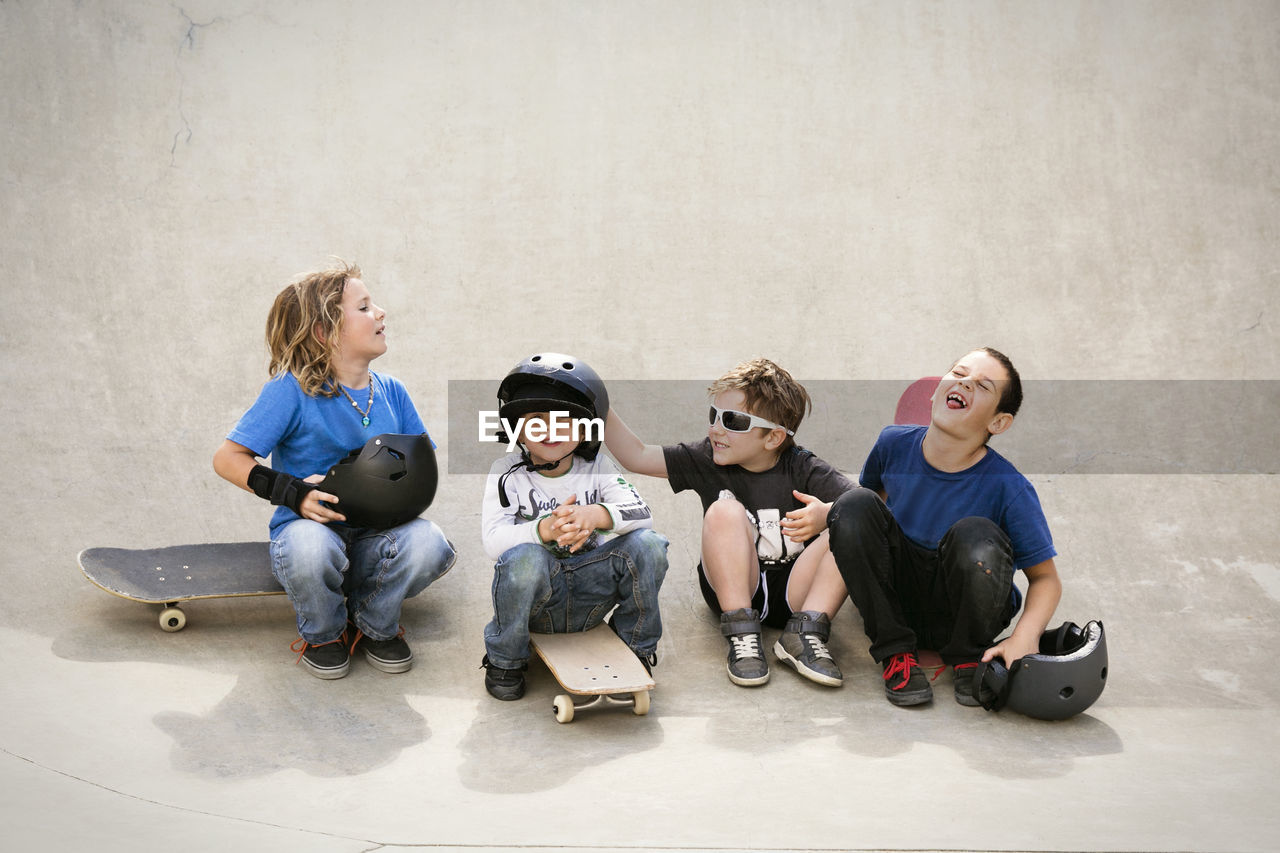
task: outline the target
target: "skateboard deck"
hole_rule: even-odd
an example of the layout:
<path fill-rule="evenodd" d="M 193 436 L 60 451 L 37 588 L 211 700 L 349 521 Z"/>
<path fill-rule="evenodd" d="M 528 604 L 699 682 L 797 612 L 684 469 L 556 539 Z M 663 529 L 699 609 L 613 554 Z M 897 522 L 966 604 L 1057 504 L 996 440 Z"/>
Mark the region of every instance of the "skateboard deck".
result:
<path fill-rule="evenodd" d="M 941 381 L 941 377 L 923 377 L 911 383 L 900 397 L 895 412 L 894 423 L 898 425 L 929 425 L 931 418 L 932 395 Z"/>
<path fill-rule="evenodd" d="M 583 632 L 531 635 L 531 645 L 560 685 L 568 693 L 556 695 L 553 705 L 558 722 L 570 723 L 577 711 L 609 705 L 631 707 L 636 715 L 648 714 L 650 692 L 656 684 L 635 654 L 608 625 L 602 624 Z M 575 704 L 573 696 L 591 697 L 586 702 Z"/>
<path fill-rule="evenodd" d="M 268 542 L 263 542 L 195 544 L 151 549 L 89 548 L 79 554 L 78 561 L 83 574 L 96 585 L 110 593 L 129 600 L 162 605 L 159 621 L 161 629 L 170 632 L 181 630 L 186 625 L 186 615 L 179 605 L 186 601 L 209 598 L 272 595 L 284 594 L 284 590 L 272 574 Z"/>

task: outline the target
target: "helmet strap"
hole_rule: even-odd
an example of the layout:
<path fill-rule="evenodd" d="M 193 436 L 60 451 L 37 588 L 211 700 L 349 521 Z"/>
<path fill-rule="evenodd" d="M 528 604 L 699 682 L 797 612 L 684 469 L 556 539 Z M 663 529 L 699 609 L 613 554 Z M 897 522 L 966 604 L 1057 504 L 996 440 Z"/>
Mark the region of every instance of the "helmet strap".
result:
<path fill-rule="evenodd" d="M 505 491 L 505 480 L 516 471 L 522 468 L 526 468 L 531 471 L 540 471 L 554 469 L 566 458 L 574 453 L 577 449 L 571 450 L 559 459 L 549 463 L 534 463 L 527 449 L 521 443 L 521 461 L 515 464 L 505 473 L 499 479 L 498 487 L 500 504 L 503 508 L 507 508 L 511 505 Z"/>

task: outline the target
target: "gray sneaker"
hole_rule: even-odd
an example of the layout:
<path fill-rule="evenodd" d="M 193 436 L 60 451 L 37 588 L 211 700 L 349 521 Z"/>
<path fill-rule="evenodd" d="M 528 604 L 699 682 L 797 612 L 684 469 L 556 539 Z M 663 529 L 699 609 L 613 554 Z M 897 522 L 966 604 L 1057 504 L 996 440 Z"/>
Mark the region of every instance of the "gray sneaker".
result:
<path fill-rule="evenodd" d="M 375 668 L 388 673 L 400 673 L 408 671 L 412 666 L 414 658 L 411 650 L 404 638 L 404 632 L 402 627 L 395 636 L 386 640 L 376 640 L 361 633 L 357 633 L 357 640 L 353 647 L 353 652 L 357 643 L 364 652 L 367 660 Z"/>
<path fill-rule="evenodd" d="M 721 614 L 721 630 L 729 644 L 727 667 L 730 680 L 740 686 L 760 686 L 769 680 L 769 667 L 762 650 L 760 613 L 752 609 L 740 609 Z"/>
<path fill-rule="evenodd" d="M 332 680 L 342 678 L 348 674 L 350 657 L 346 642 L 345 631 L 338 639 L 321 644 L 312 644 L 300 638 L 292 644 L 291 648 L 299 653 L 298 661 L 304 664 L 312 675 L 325 680 Z"/>
<path fill-rule="evenodd" d="M 825 614 L 815 611 L 802 611 L 791 615 L 773 650 L 778 659 L 792 667 L 801 675 L 817 683 L 834 687 L 842 686 L 842 674 L 825 644 L 830 635 L 830 620 Z"/>

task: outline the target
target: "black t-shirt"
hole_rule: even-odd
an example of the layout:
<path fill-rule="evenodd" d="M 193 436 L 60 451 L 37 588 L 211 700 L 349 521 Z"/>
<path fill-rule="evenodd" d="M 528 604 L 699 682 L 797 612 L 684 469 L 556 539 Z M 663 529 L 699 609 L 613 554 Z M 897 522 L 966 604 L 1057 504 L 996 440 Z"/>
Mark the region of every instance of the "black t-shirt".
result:
<path fill-rule="evenodd" d="M 788 513 L 804 505 L 792 495 L 793 490 L 814 496 L 825 502 L 831 502 L 855 485 L 852 481 L 810 451 L 795 445 L 781 453 L 776 464 L 765 472 L 751 472 L 738 465 L 718 465 L 714 462 L 709 437 L 698 442 L 670 445 L 663 448 L 669 484 L 675 494 L 692 488 L 699 496 L 705 511 L 726 492 L 744 505 L 758 531 L 757 554 L 762 561 L 791 561 L 803 547 L 782 536 L 779 521 Z"/>

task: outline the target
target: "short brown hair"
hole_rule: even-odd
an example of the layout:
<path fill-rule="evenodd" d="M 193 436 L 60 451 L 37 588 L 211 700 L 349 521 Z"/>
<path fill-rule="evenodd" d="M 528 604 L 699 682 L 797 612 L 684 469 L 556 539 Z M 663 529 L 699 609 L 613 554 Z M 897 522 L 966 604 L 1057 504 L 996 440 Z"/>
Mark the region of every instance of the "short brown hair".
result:
<path fill-rule="evenodd" d="M 739 364 L 714 382 L 708 389 L 710 396 L 737 389 L 743 393 L 748 412 L 781 425 L 794 432 L 798 430 L 803 418 L 811 411 L 812 403 L 807 391 L 783 368 L 766 358 L 755 358 Z M 795 443 L 789 435 L 780 448 L 785 450 Z"/>
<path fill-rule="evenodd" d="M 332 359 L 342 326 L 342 298 L 347 279 L 363 277 L 359 267 L 340 260 L 337 268 L 310 274 L 284 288 L 277 296 L 268 314 L 266 336 L 270 359 L 268 371 L 272 377 L 288 372 L 293 374 L 304 392 L 312 396 L 334 396 L 339 392 L 332 373 Z"/>
<path fill-rule="evenodd" d="M 991 347 L 983 347 L 979 350 L 984 352 L 1001 364 L 1005 369 L 1008 375 L 1008 381 L 1003 385 L 997 407 L 997 412 L 1008 413 L 1012 416 L 1016 416 L 1022 403 L 1023 396 L 1020 376 L 1009 357 L 1003 353 Z"/>

